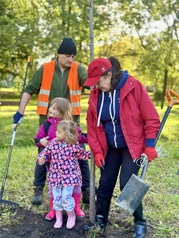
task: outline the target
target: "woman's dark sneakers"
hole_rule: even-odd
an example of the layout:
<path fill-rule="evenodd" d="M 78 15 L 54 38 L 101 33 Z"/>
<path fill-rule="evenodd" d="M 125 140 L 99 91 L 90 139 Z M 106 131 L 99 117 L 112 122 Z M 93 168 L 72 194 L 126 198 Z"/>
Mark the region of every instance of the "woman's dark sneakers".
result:
<path fill-rule="evenodd" d="M 147 233 L 147 225 L 145 221 L 138 221 L 134 224 L 136 224 L 135 232 L 133 238 L 145 238 Z"/>

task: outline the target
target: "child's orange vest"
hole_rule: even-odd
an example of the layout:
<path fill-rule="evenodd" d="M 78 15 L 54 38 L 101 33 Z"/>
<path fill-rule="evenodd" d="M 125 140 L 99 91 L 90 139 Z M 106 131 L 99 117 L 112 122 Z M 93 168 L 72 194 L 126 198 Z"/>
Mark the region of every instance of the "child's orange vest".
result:
<path fill-rule="evenodd" d="M 43 115 L 47 115 L 47 111 L 49 103 L 49 97 L 54 73 L 56 61 L 51 61 L 49 62 L 44 64 L 42 80 L 42 82 L 38 97 L 37 106 L 37 113 Z M 68 75 L 67 84 L 69 88 L 70 92 L 70 100 L 72 107 L 73 111 L 73 115 L 80 115 L 81 109 L 80 105 L 81 97 L 81 91 L 82 87 L 80 86 L 79 85 L 78 78 L 78 74 L 77 67 L 78 69 L 78 64 L 77 62 L 73 62 L 72 64 Z"/>

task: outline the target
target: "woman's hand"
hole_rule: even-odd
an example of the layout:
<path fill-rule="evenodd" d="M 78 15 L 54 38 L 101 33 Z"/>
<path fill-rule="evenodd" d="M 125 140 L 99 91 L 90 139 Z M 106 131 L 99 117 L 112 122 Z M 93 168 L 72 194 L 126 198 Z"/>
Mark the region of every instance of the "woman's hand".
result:
<path fill-rule="evenodd" d="M 104 169 L 105 163 L 104 156 L 101 154 L 99 153 L 95 155 L 94 159 L 95 165 L 99 168 Z"/>
<path fill-rule="evenodd" d="M 151 161 L 152 163 L 152 160 L 158 157 L 158 155 L 156 149 L 153 147 L 146 147 L 144 151 L 144 152 L 146 155 L 150 163 Z"/>

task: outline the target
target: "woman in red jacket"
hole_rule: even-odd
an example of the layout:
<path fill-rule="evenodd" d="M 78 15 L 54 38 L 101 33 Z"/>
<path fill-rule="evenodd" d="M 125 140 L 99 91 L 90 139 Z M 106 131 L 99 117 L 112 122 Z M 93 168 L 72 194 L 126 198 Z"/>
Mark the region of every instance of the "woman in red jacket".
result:
<path fill-rule="evenodd" d="M 101 174 L 99 182 L 99 187 L 97 193 L 97 199 L 96 222 L 95 226 L 99 226 L 103 231 L 106 226 L 110 207 L 111 199 L 120 169 L 120 190 L 122 190 L 129 179 L 133 174 L 137 175 L 140 168 L 141 159 L 140 158 L 142 153 L 146 154 L 150 162 L 157 157 L 157 153 L 155 149 L 155 139 L 160 126 L 159 116 L 144 86 L 127 72 L 122 70 L 119 61 L 114 57 L 110 57 L 109 59 L 103 58 L 94 59 L 89 65 L 88 70 L 88 77 L 84 86 L 94 86 L 90 94 L 88 111 L 87 112 L 87 123 L 88 143 L 94 155 L 95 164 L 100 170 Z M 134 237 L 142 238 L 146 236 L 147 228 L 146 221 L 143 217 L 142 202 L 133 214 L 136 227 Z"/>

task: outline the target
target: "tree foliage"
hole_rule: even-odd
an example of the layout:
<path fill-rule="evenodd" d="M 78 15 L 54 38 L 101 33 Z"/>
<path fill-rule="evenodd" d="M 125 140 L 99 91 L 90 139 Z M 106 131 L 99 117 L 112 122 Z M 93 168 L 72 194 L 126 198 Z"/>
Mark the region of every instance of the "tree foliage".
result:
<path fill-rule="evenodd" d="M 136 33 L 141 43 L 141 45 L 145 50 L 144 54 L 140 58 L 139 64 L 137 70 L 143 71 L 143 75 L 145 75 L 151 79 L 151 83 L 155 84 L 156 89 L 162 91 L 162 98 L 161 107 L 163 107 L 165 93 L 167 87 L 171 87 L 177 90 L 179 89 L 179 84 L 177 81 L 179 74 L 179 64 L 177 58 L 179 54 L 179 2 L 176 0 L 158 0 L 152 1 L 142 0 L 140 1 L 122 1 L 120 6 L 124 13 L 121 18 L 122 20 L 126 22 L 130 29 L 132 34 Z"/>
<path fill-rule="evenodd" d="M 156 0 L 152 1 L 142 0 L 123 0 L 119 1 L 105 0 L 93 0 L 93 6 L 94 42 L 94 57 L 102 56 L 107 57 L 111 55 L 118 57 L 124 67 L 128 69 L 146 85 L 154 85 L 157 90 L 163 92 L 163 97 L 167 86 L 177 90 L 179 89 L 179 84 L 177 80 L 179 75 L 179 64 L 177 59 L 179 54 L 179 4 L 178 0 Z M 50 60 L 56 56 L 58 47 L 63 37 L 72 37 L 76 42 L 78 51 L 76 60 L 86 65 L 90 62 L 90 42 L 89 1 L 77 0 L 73 1 L 67 0 L 56 1 L 50 0 L 1 0 L 0 5 L 0 22 L 1 26 L 0 33 L 1 52 L 0 57 L 0 80 L 6 79 L 11 76 L 14 81 L 23 78 L 27 57 L 30 55 L 32 59 L 30 71 L 30 75 L 40 63 Z"/>
<path fill-rule="evenodd" d="M 77 60 L 85 64 L 89 64 L 89 5 L 88 1 L 79 0 L 75 1 L 65 0 L 58 1 L 46 0 L 2 0 L 0 4 L 1 13 L 0 20 L 1 25 L 0 36 L 1 49 L 0 62 L 0 72 L 1 80 L 9 77 L 10 74 L 14 78 L 18 76 L 22 77 L 23 71 L 22 69 L 25 64 L 27 58 L 30 54 L 35 66 L 37 61 L 43 62 L 47 56 L 49 60 L 57 55 L 57 49 L 64 36 L 71 37 L 76 41 L 78 50 Z M 109 25 L 108 20 L 110 14 L 96 11 L 101 4 L 109 1 L 96 1 L 94 10 L 95 26 L 95 31 L 105 31 Z M 100 21 L 106 21 L 106 24 L 101 24 Z"/>

